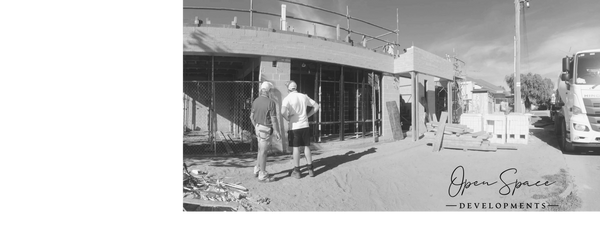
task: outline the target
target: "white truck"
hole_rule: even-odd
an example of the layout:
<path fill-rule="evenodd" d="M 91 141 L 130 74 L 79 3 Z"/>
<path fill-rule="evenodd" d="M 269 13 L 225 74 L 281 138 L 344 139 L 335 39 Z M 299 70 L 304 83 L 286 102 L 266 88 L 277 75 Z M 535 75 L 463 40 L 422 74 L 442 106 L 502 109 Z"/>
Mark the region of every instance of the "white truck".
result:
<path fill-rule="evenodd" d="M 600 49 L 594 49 L 577 52 L 571 57 L 566 57 L 562 59 L 562 72 L 559 78 L 556 98 L 559 109 L 555 114 L 554 121 L 560 147 L 563 152 L 571 152 L 577 147 L 591 147 L 600 148 Z"/>

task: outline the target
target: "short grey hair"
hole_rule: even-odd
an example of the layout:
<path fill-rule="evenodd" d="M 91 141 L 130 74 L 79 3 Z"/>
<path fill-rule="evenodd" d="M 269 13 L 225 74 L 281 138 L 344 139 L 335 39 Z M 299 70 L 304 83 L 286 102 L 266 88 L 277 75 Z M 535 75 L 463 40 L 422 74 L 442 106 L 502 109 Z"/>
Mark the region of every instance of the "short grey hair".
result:
<path fill-rule="evenodd" d="M 270 88 L 266 89 L 268 88 L 264 88 L 259 90 L 259 95 L 268 95 L 268 94 L 271 89 Z"/>

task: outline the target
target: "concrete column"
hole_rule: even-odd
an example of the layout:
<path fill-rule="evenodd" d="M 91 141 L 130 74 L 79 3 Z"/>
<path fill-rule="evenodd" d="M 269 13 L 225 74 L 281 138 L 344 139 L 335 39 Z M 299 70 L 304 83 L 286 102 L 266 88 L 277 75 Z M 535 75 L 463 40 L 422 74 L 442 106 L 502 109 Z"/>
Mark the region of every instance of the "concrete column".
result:
<path fill-rule="evenodd" d="M 417 141 L 417 126 L 418 120 L 417 118 L 418 114 L 417 109 L 417 104 L 419 103 L 418 94 L 418 73 L 414 72 L 410 72 L 412 81 L 411 82 L 411 92 L 413 95 L 411 101 L 411 131 L 412 139 L 413 141 Z"/>
<path fill-rule="evenodd" d="M 273 96 L 271 97 L 277 105 L 277 115 L 281 136 L 281 141 L 277 142 L 276 140 L 272 140 L 272 152 L 288 152 L 287 131 L 289 127 L 287 123 L 280 115 L 282 101 L 288 93 L 287 88 L 285 85 L 290 79 L 291 65 L 291 59 L 262 56 L 260 64 L 260 81 L 270 81 L 274 86 Z"/>
<path fill-rule="evenodd" d="M 428 79 L 427 88 L 426 86 L 427 107 L 427 117 L 428 117 L 430 121 L 436 121 L 440 120 L 437 118 L 435 113 L 436 109 L 436 98 L 437 94 L 435 94 L 436 89 L 435 82 L 441 80 L 438 78 L 434 78 L 429 80 Z"/>
<path fill-rule="evenodd" d="M 389 113 L 386 106 L 387 102 L 391 101 L 395 101 L 398 106 L 400 106 L 400 92 L 395 84 L 394 76 L 390 74 L 383 74 L 382 83 L 382 92 L 381 90 L 382 106 L 381 110 L 382 112 L 382 135 L 380 135 L 380 141 L 392 141 L 393 137 L 392 124 L 390 120 Z"/>
<path fill-rule="evenodd" d="M 415 140 L 425 133 L 427 130 L 426 126 L 425 121 L 428 116 L 425 112 L 425 107 L 427 102 L 428 109 L 429 111 L 429 101 L 427 97 L 428 90 L 427 87 L 430 87 L 430 83 L 434 83 L 433 77 L 426 75 L 417 73 L 416 84 L 415 82 L 416 87 L 415 98 L 417 99 L 416 106 L 416 113 L 414 126 L 416 130 Z M 426 88 L 425 80 L 427 80 L 427 86 Z"/>

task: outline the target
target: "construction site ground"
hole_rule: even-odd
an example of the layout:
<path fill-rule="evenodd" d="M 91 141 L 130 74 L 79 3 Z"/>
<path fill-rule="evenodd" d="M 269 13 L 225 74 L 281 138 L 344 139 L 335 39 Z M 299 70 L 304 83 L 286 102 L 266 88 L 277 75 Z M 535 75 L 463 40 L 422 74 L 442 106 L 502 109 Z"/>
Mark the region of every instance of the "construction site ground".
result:
<path fill-rule="evenodd" d="M 366 140 L 361 143 L 338 144 L 332 147 L 315 150 L 313 156 L 316 177 L 309 177 L 304 167 L 301 179 L 290 177 L 289 173 L 292 168 L 291 155 L 269 156 L 267 170 L 275 176 L 275 182 L 260 183 L 252 173 L 255 162 L 255 154 L 240 156 L 200 157 L 184 156 L 184 161 L 190 169 L 200 170 L 224 181 L 244 185 L 254 197 L 269 198 L 269 203 L 253 209 L 253 211 L 559 211 L 600 210 L 600 195 L 597 189 L 600 185 L 600 151 L 581 150 L 571 155 L 564 155 L 558 147 L 553 127 L 546 111 L 532 115 L 528 145 L 514 145 L 518 150 L 499 150 L 495 152 L 486 152 L 443 149 L 438 152 L 432 152 L 432 147 L 426 144 L 431 140 L 414 141 L 409 137 L 396 142 L 372 143 Z M 301 165 L 307 164 L 303 157 Z M 454 186 L 451 179 L 454 173 Z M 545 181 L 552 184 L 544 185 Z"/>

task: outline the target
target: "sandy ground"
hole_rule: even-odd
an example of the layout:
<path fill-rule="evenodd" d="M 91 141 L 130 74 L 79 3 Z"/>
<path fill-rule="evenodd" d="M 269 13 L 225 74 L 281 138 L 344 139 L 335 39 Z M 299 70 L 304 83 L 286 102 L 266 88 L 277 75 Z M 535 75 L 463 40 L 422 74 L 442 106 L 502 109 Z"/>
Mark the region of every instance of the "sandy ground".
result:
<path fill-rule="evenodd" d="M 542 203 L 548 204 L 550 193 L 562 193 L 568 186 L 558 182 L 548 186 L 541 185 L 549 179 L 554 179 L 569 169 L 564 157 L 556 147 L 552 132 L 547 129 L 531 127 L 532 134 L 527 145 L 517 145 L 518 150 L 500 150 L 496 152 L 486 152 L 451 150 L 447 149 L 434 153 L 425 139 L 413 143 L 412 138 L 390 143 L 365 143 L 342 148 L 316 151 L 313 156 L 314 160 L 316 177 L 308 177 L 305 168 L 301 179 L 291 178 L 288 173 L 292 167 L 289 155 L 269 157 L 268 171 L 275 174 L 276 182 L 260 183 L 252 174 L 255 158 L 250 156 L 242 157 L 187 157 L 183 160 L 190 168 L 208 172 L 216 177 L 222 177 L 225 182 L 238 183 L 248 188 L 252 196 L 270 198 L 270 203 L 254 210 L 277 211 L 472 211 L 521 211 L 525 209 L 534 211 L 549 210 L 548 206 L 542 207 Z M 490 184 L 459 189 L 462 175 L 465 182 L 476 184 L 484 181 Z M 523 207 L 517 209 L 505 208 L 508 204 L 530 203 L 531 208 Z M 515 188 L 515 182 L 533 184 L 539 181 L 538 186 Z M 456 184 L 451 188 L 451 176 L 455 170 Z M 306 164 L 303 158 L 300 164 Z M 455 193 L 463 189 L 462 194 Z M 471 210 L 467 207 L 470 202 Z"/>

